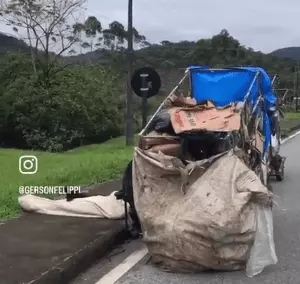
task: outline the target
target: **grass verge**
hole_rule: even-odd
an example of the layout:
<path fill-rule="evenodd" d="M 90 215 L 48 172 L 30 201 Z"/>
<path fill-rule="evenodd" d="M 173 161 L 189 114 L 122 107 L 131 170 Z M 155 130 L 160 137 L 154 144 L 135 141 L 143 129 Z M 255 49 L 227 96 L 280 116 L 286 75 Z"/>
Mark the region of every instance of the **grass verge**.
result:
<path fill-rule="evenodd" d="M 287 137 L 295 131 L 300 129 L 300 112 L 286 112 L 284 115 L 284 120 L 281 121 L 281 134 L 282 138 L 286 138 Z"/>
<path fill-rule="evenodd" d="M 285 120 L 293 120 L 295 119 L 300 120 L 300 112 L 288 112 L 286 113 L 285 114 Z"/>
<path fill-rule="evenodd" d="M 49 185 L 77 185 L 97 183 L 119 178 L 124 170 L 125 166 L 132 157 L 133 147 L 126 147 L 124 137 L 120 137 L 98 145 L 92 145 L 57 154 L 43 152 L 29 151 L 10 149 L 0 149 L 0 157 L 1 161 L 0 170 L 0 219 L 4 219 L 16 216 L 20 214 L 20 209 L 17 200 L 19 193 L 19 186 L 31 185 L 35 186 L 38 185 L 42 186 Z M 19 172 L 19 158 L 24 155 L 33 155 L 37 157 L 38 161 L 38 169 L 37 173 L 30 175 L 24 175 Z"/>

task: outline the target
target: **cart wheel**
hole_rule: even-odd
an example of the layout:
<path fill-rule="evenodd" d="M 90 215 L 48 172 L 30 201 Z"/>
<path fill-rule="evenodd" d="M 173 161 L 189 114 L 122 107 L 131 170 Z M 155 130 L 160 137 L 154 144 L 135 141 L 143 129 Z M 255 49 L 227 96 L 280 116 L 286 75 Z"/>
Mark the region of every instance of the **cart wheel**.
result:
<path fill-rule="evenodd" d="M 267 185 L 267 189 L 272 193 L 273 193 L 273 189 L 272 185 L 268 183 Z M 273 209 L 273 201 L 272 199 L 270 206 L 271 210 Z"/>
<path fill-rule="evenodd" d="M 267 185 L 267 189 L 271 192 L 273 192 L 273 188 L 271 184 L 269 182 Z"/>
<path fill-rule="evenodd" d="M 284 167 L 281 171 L 281 174 L 276 174 L 276 180 L 279 181 L 283 181 L 284 179 Z"/>
<path fill-rule="evenodd" d="M 137 239 L 141 237 L 142 237 L 142 233 L 134 229 L 130 232 L 130 234 L 133 239 Z"/>

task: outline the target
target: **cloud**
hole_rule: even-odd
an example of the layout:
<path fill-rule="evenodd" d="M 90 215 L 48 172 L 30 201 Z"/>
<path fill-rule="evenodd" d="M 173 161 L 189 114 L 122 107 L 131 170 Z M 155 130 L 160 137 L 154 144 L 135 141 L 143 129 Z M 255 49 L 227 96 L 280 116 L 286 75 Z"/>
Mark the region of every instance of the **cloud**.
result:
<path fill-rule="evenodd" d="M 211 0 L 207 1 L 197 0 L 133 0 L 134 4 L 134 24 L 138 30 L 142 33 L 152 42 L 157 42 L 167 39 L 171 41 L 186 40 L 196 40 L 205 37 L 209 37 L 219 32 L 224 28 L 228 30 L 230 34 L 238 39 L 242 44 L 265 52 L 269 52 L 280 47 L 288 46 L 292 44 L 300 46 L 298 16 L 300 9 L 300 0 L 294 0 L 285 1 L 279 0 L 254 0 L 250 1 L 232 0 Z M 111 20 L 118 20 L 127 26 L 127 0 L 112 0 L 108 1 L 92 0 L 88 0 L 88 6 L 87 15 L 94 15 L 100 18 L 104 24 L 108 24 Z"/>
<path fill-rule="evenodd" d="M 159 42 L 163 40 L 177 41 L 184 40 L 196 40 L 209 37 L 218 33 L 223 29 L 227 29 L 231 35 L 238 39 L 242 44 L 264 52 L 270 52 L 280 47 L 293 46 L 300 46 L 300 27 L 298 24 L 298 16 L 300 9 L 300 0 L 290 0 L 286 1 L 278 0 L 255 0 L 249 1 L 243 0 L 211 0 L 207 1 L 201 0 L 133 0 L 134 6 L 133 13 L 134 21 L 134 25 L 141 33 L 145 35 L 150 42 Z M 93 15 L 100 19 L 105 28 L 113 20 L 119 21 L 125 26 L 127 26 L 127 18 L 128 0 L 88 0 L 87 9 L 85 17 Z M 0 31 L 12 33 L 11 27 L 0 24 Z"/>

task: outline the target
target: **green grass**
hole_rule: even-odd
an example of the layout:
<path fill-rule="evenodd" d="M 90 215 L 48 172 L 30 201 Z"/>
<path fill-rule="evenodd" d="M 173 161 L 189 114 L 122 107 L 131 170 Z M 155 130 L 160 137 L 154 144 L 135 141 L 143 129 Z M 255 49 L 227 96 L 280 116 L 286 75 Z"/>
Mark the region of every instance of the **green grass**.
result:
<path fill-rule="evenodd" d="M 300 112 L 286 112 L 285 114 L 285 118 L 286 120 L 299 119 L 300 121 Z"/>
<path fill-rule="evenodd" d="M 57 154 L 51 153 L 10 149 L 0 149 L 0 219 L 4 219 L 16 216 L 21 213 L 18 204 L 17 199 L 19 195 L 19 186 L 32 185 L 38 185 L 42 186 L 49 185 L 82 185 L 102 182 L 120 177 L 126 165 L 131 158 L 133 151 L 133 147 L 126 147 L 124 137 L 120 137 L 98 145 L 92 145 Z M 36 174 L 30 175 L 22 175 L 19 171 L 19 157 L 23 155 L 35 155 L 38 159 L 38 170 Z"/>
<path fill-rule="evenodd" d="M 281 128 L 281 134 L 282 138 L 285 138 L 289 136 L 294 131 L 300 128 L 300 112 L 288 111 L 287 110 L 284 114 L 284 120 L 281 120 L 281 124 L 280 122 Z"/>

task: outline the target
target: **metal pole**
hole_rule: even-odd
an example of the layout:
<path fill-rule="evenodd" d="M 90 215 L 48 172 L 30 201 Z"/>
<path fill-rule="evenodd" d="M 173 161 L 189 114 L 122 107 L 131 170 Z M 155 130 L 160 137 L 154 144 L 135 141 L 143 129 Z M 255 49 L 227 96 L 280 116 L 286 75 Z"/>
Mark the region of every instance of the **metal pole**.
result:
<path fill-rule="evenodd" d="M 271 85 L 273 91 L 274 91 L 274 87 L 276 78 L 277 78 L 277 74 L 276 73 L 272 80 Z"/>
<path fill-rule="evenodd" d="M 259 71 L 257 72 L 256 73 L 256 74 L 246 94 L 244 98 L 244 101 L 245 103 L 248 98 L 255 83 L 260 73 Z"/>
<path fill-rule="evenodd" d="M 296 113 L 298 110 L 298 101 L 299 93 L 298 95 L 299 81 L 299 75 L 298 77 L 299 73 L 299 62 L 297 63 L 296 72 Z"/>
<path fill-rule="evenodd" d="M 142 127 L 144 128 L 146 126 L 147 122 L 147 97 L 149 88 L 148 85 L 148 79 L 147 81 L 148 74 L 140 74 L 141 79 L 142 83 L 142 86 L 141 91 L 143 95 L 142 98 Z"/>
<path fill-rule="evenodd" d="M 296 103 L 296 76 L 297 66 L 295 66 L 294 74 L 294 78 L 292 79 L 294 79 L 293 94 L 292 102 L 291 103 L 293 107 L 295 101 L 295 105 Z"/>
<path fill-rule="evenodd" d="M 285 103 L 286 98 L 289 92 L 289 89 L 288 89 L 286 90 L 285 91 L 285 92 L 282 98 L 282 102 Z"/>
<path fill-rule="evenodd" d="M 126 109 L 126 145 L 129 146 L 133 145 L 134 140 L 133 121 L 133 93 L 131 88 L 130 83 L 132 77 L 133 69 L 133 15 L 132 11 L 133 5 L 133 0 L 128 0 L 128 29 L 127 33 L 128 39 L 127 37 L 128 47 L 127 51 L 128 61 L 128 77 L 127 88 Z"/>

